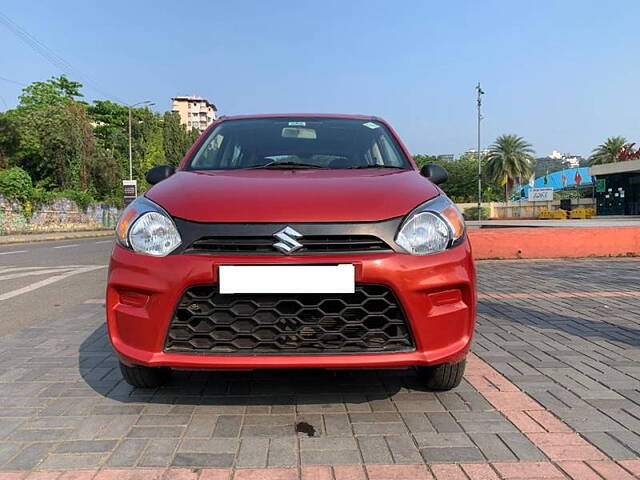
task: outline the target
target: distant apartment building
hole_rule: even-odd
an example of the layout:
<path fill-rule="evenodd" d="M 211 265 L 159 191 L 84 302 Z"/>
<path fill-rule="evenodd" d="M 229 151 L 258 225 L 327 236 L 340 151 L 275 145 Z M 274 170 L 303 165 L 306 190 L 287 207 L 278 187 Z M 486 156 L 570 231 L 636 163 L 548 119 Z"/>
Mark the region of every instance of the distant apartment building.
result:
<path fill-rule="evenodd" d="M 473 149 L 468 149 L 464 154 L 477 155 L 477 149 L 475 149 L 471 148 Z M 482 156 L 488 155 L 491 151 L 490 149 L 482 149 L 480 152 Z"/>
<path fill-rule="evenodd" d="M 217 117 L 217 107 L 204 98 L 197 96 L 177 96 L 172 98 L 172 111 L 179 114 L 181 122 L 187 129 L 194 128 L 201 131 L 210 125 Z"/>
<path fill-rule="evenodd" d="M 579 167 L 582 161 L 584 160 L 582 156 L 578 155 L 574 155 L 569 153 L 561 153 L 557 150 L 553 150 L 551 154 L 549 154 L 547 158 L 555 160 L 562 160 L 567 166 L 571 168 L 575 168 Z"/>

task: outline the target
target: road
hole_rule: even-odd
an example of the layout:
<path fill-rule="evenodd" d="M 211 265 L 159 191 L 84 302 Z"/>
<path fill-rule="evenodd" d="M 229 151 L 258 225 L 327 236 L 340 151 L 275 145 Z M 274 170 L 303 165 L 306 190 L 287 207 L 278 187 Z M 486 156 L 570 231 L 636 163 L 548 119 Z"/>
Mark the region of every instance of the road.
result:
<path fill-rule="evenodd" d="M 79 239 L 51 242 L 45 242 L 0 246 L 0 337 L 47 319 L 62 315 L 72 307 L 87 301 L 94 302 L 104 297 L 108 260 L 113 244 L 113 239 L 104 238 Z"/>

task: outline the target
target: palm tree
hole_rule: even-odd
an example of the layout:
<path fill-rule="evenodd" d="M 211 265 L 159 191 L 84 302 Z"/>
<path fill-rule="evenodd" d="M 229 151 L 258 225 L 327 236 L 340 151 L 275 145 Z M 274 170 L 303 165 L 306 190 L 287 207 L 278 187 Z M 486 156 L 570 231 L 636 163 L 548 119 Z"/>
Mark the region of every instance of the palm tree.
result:
<path fill-rule="evenodd" d="M 508 201 L 509 192 L 513 189 L 517 181 L 524 181 L 529 178 L 532 172 L 532 155 L 534 151 L 531 145 L 522 138 L 514 134 L 505 134 L 498 137 L 490 147 L 487 159 L 487 172 L 490 177 L 504 185 L 505 191 L 505 201 Z"/>
<path fill-rule="evenodd" d="M 608 137 L 605 142 L 599 145 L 592 151 L 592 155 L 588 158 L 590 165 L 604 164 L 616 162 L 619 160 L 618 156 L 621 151 L 629 146 L 629 145 L 625 137 L 620 136 Z"/>

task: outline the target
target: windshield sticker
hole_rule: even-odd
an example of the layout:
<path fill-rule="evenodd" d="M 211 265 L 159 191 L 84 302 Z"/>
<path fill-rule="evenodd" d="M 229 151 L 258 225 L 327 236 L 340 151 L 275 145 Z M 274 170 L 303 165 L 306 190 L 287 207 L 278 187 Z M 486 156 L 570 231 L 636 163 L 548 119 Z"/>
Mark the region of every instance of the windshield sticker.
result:
<path fill-rule="evenodd" d="M 374 129 L 379 128 L 379 125 L 375 123 L 371 122 L 367 122 L 362 125 L 371 129 Z"/>
<path fill-rule="evenodd" d="M 306 126 L 306 122 L 302 121 L 294 121 L 292 122 L 288 122 L 288 125 L 291 126 L 302 126 L 302 127 Z"/>

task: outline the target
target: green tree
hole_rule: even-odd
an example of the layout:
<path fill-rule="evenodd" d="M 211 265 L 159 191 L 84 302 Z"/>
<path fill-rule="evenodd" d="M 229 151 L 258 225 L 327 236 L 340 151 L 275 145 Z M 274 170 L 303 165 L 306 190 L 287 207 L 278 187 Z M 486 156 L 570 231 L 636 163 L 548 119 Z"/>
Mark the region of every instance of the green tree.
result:
<path fill-rule="evenodd" d="M 129 177 L 129 138 L 128 134 L 129 114 L 129 107 L 109 101 L 97 100 L 88 109 L 94 123 L 94 133 L 100 147 L 108 151 L 111 159 L 118 165 L 118 178 L 114 189 L 119 189 L 121 179 Z M 163 118 L 146 107 L 132 108 L 132 126 L 131 130 L 132 142 L 132 164 L 133 176 L 139 183 L 139 191 L 144 191 L 146 187 L 144 175 L 154 165 L 165 163 L 165 157 L 163 127 Z M 109 175 L 102 179 L 113 178 Z"/>
<path fill-rule="evenodd" d="M 82 101 L 82 85 L 62 75 L 33 83 L 24 88 L 17 108 L 0 114 L 0 169 L 20 166 L 33 181 L 32 195 L 37 202 L 45 201 L 58 194 L 68 195 L 84 203 L 93 197 L 121 200 L 121 179 L 129 177 L 129 107 L 105 100 L 96 100 L 90 105 Z M 194 129 L 187 130 L 175 113 L 158 114 L 145 107 L 131 109 L 131 136 L 133 176 L 139 183 L 139 191 L 143 193 L 147 186 L 143 176 L 154 165 L 166 163 L 177 165 L 200 133 Z"/>
<path fill-rule="evenodd" d="M 19 145 L 19 133 L 16 125 L 13 119 L 8 115 L 0 113 L 0 168 L 5 168 L 9 166 L 8 163 L 9 159 L 16 151 Z"/>
<path fill-rule="evenodd" d="M 165 112 L 163 119 L 163 128 L 164 142 L 163 147 L 166 160 L 170 165 L 177 166 L 180 162 L 184 154 L 183 150 L 185 142 L 185 132 L 184 128 L 181 124 L 179 115 L 174 112 Z"/>
<path fill-rule="evenodd" d="M 180 123 L 180 118 L 178 114 L 174 112 L 165 112 L 163 119 L 163 146 L 165 159 L 168 164 L 175 166 L 179 164 L 188 150 L 198 138 L 201 133 L 197 130 L 192 128 L 188 132 L 185 126 Z"/>
<path fill-rule="evenodd" d="M 201 132 L 194 128 L 193 128 L 187 132 L 187 139 L 186 146 L 183 156 L 199 138 L 201 134 Z"/>
<path fill-rule="evenodd" d="M 89 189 L 90 185 L 89 173 L 92 165 L 96 160 L 96 146 L 91 124 L 85 106 L 76 102 L 70 102 L 65 105 L 57 107 L 50 107 L 40 110 L 41 115 L 38 122 L 39 126 L 39 142 L 41 146 L 40 155 L 41 159 L 48 163 L 51 173 L 51 179 L 56 186 L 61 189 L 79 189 L 85 191 Z"/>
<path fill-rule="evenodd" d="M 128 122 L 128 108 L 108 100 L 95 100 L 92 105 L 88 106 L 88 112 L 92 120 L 94 127 L 94 133 L 97 143 L 102 147 L 114 151 L 121 151 L 123 156 L 128 147 L 128 138 L 127 134 Z"/>
<path fill-rule="evenodd" d="M 71 81 L 63 75 L 43 82 L 35 82 L 24 88 L 17 108 L 7 114 L 15 123 L 19 132 L 20 142 L 13 155 L 12 163 L 20 166 L 29 173 L 36 185 L 50 190 L 69 188 L 87 190 L 91 187 L 91 164 L 96 161 L 96 148 L 92 125 L 84 103 L 77 101 L 73 98 L 82 96 L 80 90 L 81 84 Z"/>
<path fill-rule="evenodd" d="M 590 165 L 596 165 L 616 162 L 619 160 L 618 156 L 621 150 L 622 150 L 629 145 L 626 139 L 621 136 L 614 136 L 606 139 L 605 142 L 599 145 L 592 151 L 592 155 L 588 159 Z"/>
<path fill-rule="evenodd" d="M 98 199 L 108 199 L 110 203 L 115 204 L 121 202 L 122 198 L 121 174 L 119 161 L 113 155 L 113 151 L 108 149 L 98 148 L 95 162 L 90 165 L 90 176 L 92 180 L 92 186 Z"/>
<path fill-rule="evenodd" d="M 494 181 L 499 182 L 504 188 L 504 195 L 505 201 L 508 201 L 509 194 L 517 183 L 525 181 L 530 177 L 532 170 L 532 155 L 534 152 L 533 147 L 521 137 L 514 134 L 505 134 L 498 137 L 490 147 L 487 159 L 487 170 L 488 174 Z"/>
<path fill-rule="evenodd" d="M 69 80 L 64 74 L 57 77 L 53 77 L 43 82 L 38 81 L 31 84 L 23 89 L 23 93 L 19 96 L 20 103 L 19 107 L 26 108 L 40 108 L 55 105 L 59 105 L 69 100 L 73 100 L 83 96 L 80 90 L 83 87 L 81 83 Z"/>
<path fill-rule="evenodd" d="M 434 156 L 424 155 L 417 155 L 413 157 L 417 164 L 421 166 L 427 163 L 434 163 L 443 166 L 447 171 L 449 175 L 448 181 L 444 184 L 440 186 L 453 201 L 461 203 L 476 202 L 478 194 L 477 190 L 478 186 L 478 161 L 477 154 L 473 153 L 465 153 L 457 159 L 453 161 L 448 161 L 442 160 Z M 497 200 L 499 191 L 495 182 L 486 175 L 487 167 L 487 159 L 485 155 L 481 156 L 483 177 L 482 180 L 482 195 L 483 201 L 492 201 Z"/>
<path fill-rule="evenodd" d="M 132 110 L 132 128 L 133 150 L 133 169 L 134 179 L 138 179 L 139 190 L 144 191 L 147 187 L 145 180 L 145 176 L 148 170 L 155 165 L 165 163 L 164 157 L 163 140 L 163 132 L 162 117 L 145 107 L 146 108 L 137 108 Z"/>

